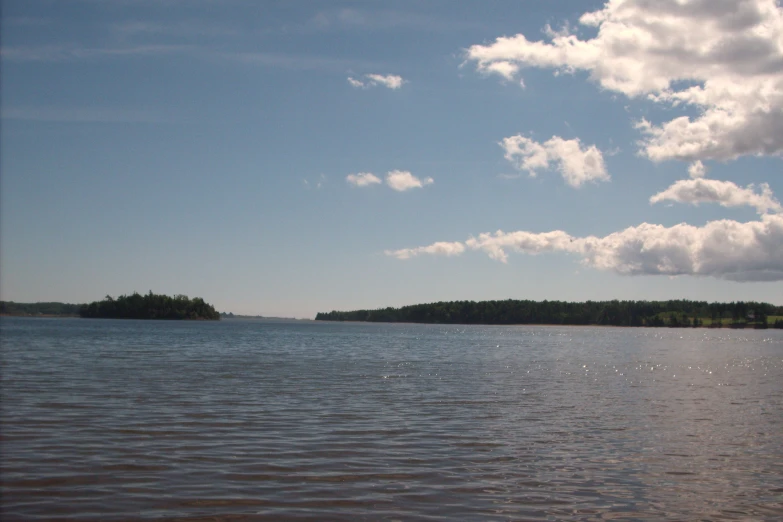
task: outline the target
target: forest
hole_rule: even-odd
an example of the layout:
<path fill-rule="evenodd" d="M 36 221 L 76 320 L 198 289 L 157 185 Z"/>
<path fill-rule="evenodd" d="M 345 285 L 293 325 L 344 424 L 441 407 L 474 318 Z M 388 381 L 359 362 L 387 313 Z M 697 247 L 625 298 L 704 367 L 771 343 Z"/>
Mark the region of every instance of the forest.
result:
<path fill-rule="evenodd" d="M 184 295 L 169 296 L 150 293 L 143 295 L 136 293 L 129 295 L 122 295 L 115 299 L 107 295 L 104 300 L 82 305 L 79 309 L 79 315 L 84 318 L 156 319 L 179 320 L 220 320 L 220 314 L 200 297 L 191 299 Z"/>
<path fill-rule="evenodd" d="M 337 311 L 317 314 L 315 320 L 327 321 L 404 322 L 416 323 L 510 325 L 523 324 L 556 325 L 596 325 L 617 326 L 684 327 L 783 328 L 783 307 L 766 303 L 750 302 L 713 303 L 685 300 L 653 301 L 595 301 L 577 302 L 514 300 L 494 301 L 463 301 L 441 302 L 371 310 Z"/>
<path fill-rule="evenodd" d="M 81 305 L 58 302 L 17 303 L 12 301 L 0 301 L 0 315 L 25 316 L 77 316 Z"/>

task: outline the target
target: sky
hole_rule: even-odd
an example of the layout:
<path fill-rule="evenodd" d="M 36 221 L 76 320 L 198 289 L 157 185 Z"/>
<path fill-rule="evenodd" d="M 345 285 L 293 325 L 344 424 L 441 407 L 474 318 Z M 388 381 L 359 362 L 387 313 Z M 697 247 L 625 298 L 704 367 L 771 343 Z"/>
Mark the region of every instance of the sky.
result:
<path fill-rule="evenodd" d="M 266 316 L 311 317 L 320 311 L 386 307 L 446 300 L 527 299 L 539 300 L 688 299 L 715 301 L 758 300 L 783 305 L 783 9 L 776 0 L 590 0 L 380 1 L 337 2 L 225 0 L 3 0 L 0 33 L 0 296 L 3 300 L 85 302 L 139 291 L 202 297 L 221 311 Z"/>

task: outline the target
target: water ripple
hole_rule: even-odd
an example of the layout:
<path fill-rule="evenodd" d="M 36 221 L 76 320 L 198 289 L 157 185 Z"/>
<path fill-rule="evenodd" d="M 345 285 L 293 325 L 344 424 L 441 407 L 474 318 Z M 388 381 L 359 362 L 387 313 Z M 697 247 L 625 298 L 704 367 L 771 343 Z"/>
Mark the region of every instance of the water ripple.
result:
<path fill-rule="evenodd" d="M 781 520 L 783 511 L 783 332 L 600 328 L 510 327 L 272 323 L 239 320 L 205 323 L 23 319 L 3 318 L 0 488 L 2 520 L 457 520 L 668 520 L 672 519 Z"/>

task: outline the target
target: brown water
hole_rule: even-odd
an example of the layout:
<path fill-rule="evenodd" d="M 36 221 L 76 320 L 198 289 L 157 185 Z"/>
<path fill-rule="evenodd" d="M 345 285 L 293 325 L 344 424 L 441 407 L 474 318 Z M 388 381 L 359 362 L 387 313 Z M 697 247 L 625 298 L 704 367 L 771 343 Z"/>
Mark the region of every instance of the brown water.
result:
<path fill-rule="evenodd" d="M 269 323 L 235 320 L 207 323 L 3 318 L 0 322 L 2 345 L 1 468 L 2 520 L 510 520 L 697 520 L 783 520 L 783 331 L 459 326 L 309 323 Z"/>

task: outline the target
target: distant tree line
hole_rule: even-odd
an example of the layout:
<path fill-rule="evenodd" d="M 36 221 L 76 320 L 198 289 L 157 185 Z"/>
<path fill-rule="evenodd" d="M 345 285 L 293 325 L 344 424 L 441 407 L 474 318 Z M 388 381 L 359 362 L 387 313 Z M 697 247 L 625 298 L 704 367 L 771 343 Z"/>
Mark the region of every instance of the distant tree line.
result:
<path fill-rule="evenodd" d="M 315 319 L 325 321 L 401 322 L 445 324 L 477 324 L 500 325 L 527 324 L 633 326 L 661 326 L 680 327 L 687 326 L 772 327 L 783 328 L 783 308 L 766 303 L 752 302 L 713 303 L 684 300 L 654 301 L 590 301 L 584 302 L 504 300 L 500 301 L 463 301 L 441 302 L 372 310 L 338 311 L 317 314 Z"/>
<path fill-rule="evenodd" d="M 0 314 L 4 315 L 25 316 L 37 316 L 41 315 L 50 316 L 75 316 L 79 314 L 80 305 L 57 302 L 17 303 L 10 301 L 0 301 Z"/>
<path fill-rule="evenodd" d="M 115 299 L 107 295 L 104 300 L 82 305 L 79 309 L 79 316 L 86 318 L 156 319 L 191 320 L 220 320 L 220 314 L 200 297 L 191 299 L 184 295 L 171 296 L 154 294 L 150 291 L 147 295 L 136 293 L 129 295 L 122 295 Z"/>

